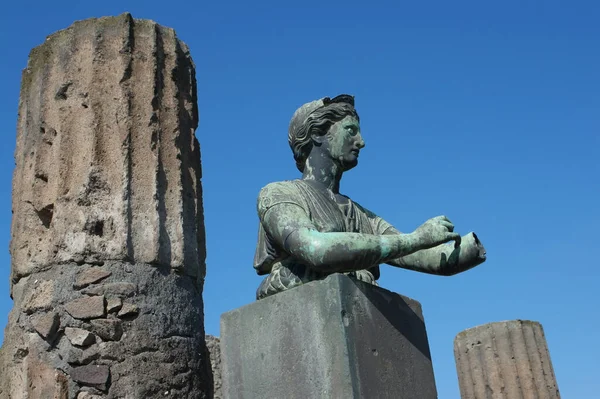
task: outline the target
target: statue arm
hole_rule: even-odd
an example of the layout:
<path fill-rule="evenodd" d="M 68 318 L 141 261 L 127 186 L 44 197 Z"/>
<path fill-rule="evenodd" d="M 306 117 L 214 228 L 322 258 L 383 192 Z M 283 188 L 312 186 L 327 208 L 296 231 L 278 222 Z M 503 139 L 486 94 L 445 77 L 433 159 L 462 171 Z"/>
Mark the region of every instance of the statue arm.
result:
<path fill-rule="evenodd" d="M 379 264 L 391 261 L 399 257 L 408 255 L 425 247 L 431 246 L 431 236 L 417 232 L 411 234 L 393 235 L 376 235 L 356 233 L 334 232 L 319 232 L 310 220 L 302 207 L 292 203 L 281 203 L 269 208 L 263 215 L 261 221 L 265 230 L 284 250 L 313 269 L 322 272 L 345 272 L 366 269 Z M 437 239 L 445 242 L 455 236 L 445 228 L 445 222 L 440 219 L 435 227 L 440 231 L 445 231 Z"/>
<path fill-rule="evenodd" d="M 439 245 L 428 249 L 423 249 L 407 255 L 398 257 L 385 262 L 390 265 L 420 272 L 438 275 L 447 276 L 454 275 L 470 269 L 482 263 L 486 260 L 486 251 L 476 234 L 471 232 L 461 238 L 460 245 L 456 246 L 454 242 Z M 384 235 L 403 235 L 398 231 L 392 227 L 385 231 Z"/>

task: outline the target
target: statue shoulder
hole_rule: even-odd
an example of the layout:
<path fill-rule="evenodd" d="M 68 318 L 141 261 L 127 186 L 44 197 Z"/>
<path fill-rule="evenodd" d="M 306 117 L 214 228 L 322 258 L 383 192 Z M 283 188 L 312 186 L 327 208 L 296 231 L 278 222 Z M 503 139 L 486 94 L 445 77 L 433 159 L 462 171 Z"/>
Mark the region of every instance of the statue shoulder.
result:
<path fill-rule="evenodd" d="M 364 207 L 357 202 L 356 201 L 352 201 L 355 206 L 361 211 L 370 219 L 377 219 L 379 218 L 375 213 Z"/>
<path fill-rule="evenodd" d="M 261 189 L 259 193 L 259 198 L 263 197 L 276 196 L 286 195 L 293 194 L 297 191 L 297 187 L 294 181 L 280 181 L 278 182 L 273 182 L 268 184 Z"/>
<path fill-rule="evenodd" d="M 357 203 L 358 202 L 353 202 L 355 206 L 363 212 L 366 216 L 369 221 L 373 230 L 374 234 L 378 235 L 382 235 L 391 230 L 395 230 L 392 225 L 377 215 L 373 212 Z"/>
<path fill-rule="evenodd" d="M 285 203 L 293 203 L 302 206 L 302 196 L 300 195 L 296 181 L 281 181 L 277 182 L 269 183 L 260 190 L 257 201 L 257 208 L 259 216 L 262 219 L 267 210 L 278 204 Z"/>

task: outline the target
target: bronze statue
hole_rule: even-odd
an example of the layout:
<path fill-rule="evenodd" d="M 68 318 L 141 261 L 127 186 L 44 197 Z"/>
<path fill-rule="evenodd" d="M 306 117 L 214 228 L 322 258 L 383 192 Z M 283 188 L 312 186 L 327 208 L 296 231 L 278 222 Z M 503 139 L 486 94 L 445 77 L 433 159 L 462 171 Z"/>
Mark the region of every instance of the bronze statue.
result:
<path fill-rule="evenodd" d="M 344 273 L 355 279 L 376 285 L 379 277 L 379 265 L 383 263 L 402 268 L 438 275 L 454 275 L 474 267 L 485 261 L 485 250 L 475 234 L 470 233 L 463 237 L 454 232 L 454 226 L 447 217 L 441 216 L 430 219 L 410 234 L 402 234 L 386 221 L 339 192 L 341 175 L 358 164 L 359 152 L 365 145 L 360 132 L 359 117 L 354 107 L 354 96 L 341 95 L 332 99 L 328 97 L 305 104 L 295 112 L 290 123 L 288 139 L 298 168 L 302 173 L 302 179 L 267 184 L 260 192 L 257 205 L 260 222 L 258 242 L 253 266 L 259 275 L 268 274 L 257 290 L 257 300 L 334 273 Z"/>

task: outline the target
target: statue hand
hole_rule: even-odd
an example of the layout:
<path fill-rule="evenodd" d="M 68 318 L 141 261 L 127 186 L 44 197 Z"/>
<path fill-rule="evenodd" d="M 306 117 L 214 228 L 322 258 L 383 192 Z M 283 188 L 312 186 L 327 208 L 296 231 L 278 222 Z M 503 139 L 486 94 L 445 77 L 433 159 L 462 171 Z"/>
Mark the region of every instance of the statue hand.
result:
<path fill-rule="evenodd" d="M 414 233 L 420 246 L 424 249 L 431 248 L 455 239 L 456 242 L 456 246 L 460 245 L 461 238 L 459 233 L 454 233 L 454 226 L 446 216 L 438 216 L 428 220 L 422 225 L 416 229 Z"/>

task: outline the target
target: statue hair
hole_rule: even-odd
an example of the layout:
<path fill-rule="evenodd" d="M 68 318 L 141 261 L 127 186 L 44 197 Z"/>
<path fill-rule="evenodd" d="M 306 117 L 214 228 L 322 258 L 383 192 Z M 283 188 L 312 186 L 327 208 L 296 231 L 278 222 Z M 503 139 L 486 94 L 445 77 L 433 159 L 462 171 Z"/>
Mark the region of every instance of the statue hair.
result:
<path fill-rule="evenodd" d="M 310 113 L 303 123 L 295 129 L 290 126 L 288 137 L 288 142 L 293 153 L 297 168 L 300 172 L 304 172 L 305 164 L 313 145 L 311 137 L 314 133 L 321 136 L 326 134 L 332 125 L 348 116 L 355 116 L 359 121 L 359 117 L 353 105 L 343 102 L 337 102 L 321 107 Z"/>

